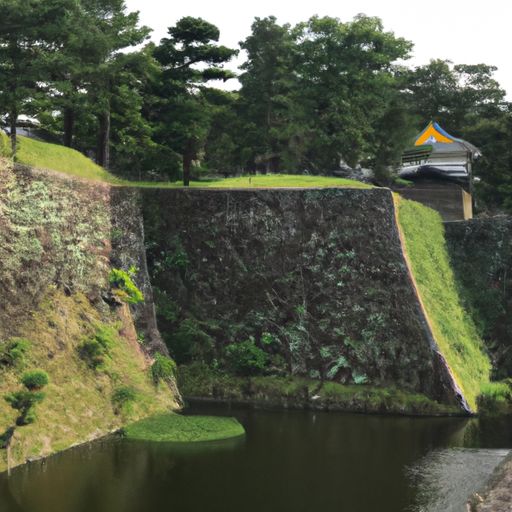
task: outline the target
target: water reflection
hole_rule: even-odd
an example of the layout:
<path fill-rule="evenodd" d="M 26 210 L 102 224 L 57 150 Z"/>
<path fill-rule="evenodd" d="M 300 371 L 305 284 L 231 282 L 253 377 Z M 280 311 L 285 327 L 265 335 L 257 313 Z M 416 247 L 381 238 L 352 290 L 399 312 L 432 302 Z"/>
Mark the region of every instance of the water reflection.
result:
<path fill-rule="evenodd" d="M 462 418 L 404 418 L 305 412 L 270 412 L 233 409 L 227 412 L 243 422 L 247 432 L 246 437 L 225 442 L 197 445 L 182 445 L 136 442 L 111 438 L 68 451 L 41 462 L 33 463 L 14 470 L 10 478 L 0 474 L 0 511 L 5 512 L 144 512 L 152 510 L 246 512 L 269 510 L 298 512 L 302 511 L 395 512 L 408 510 L 433 487 L 422 477 L 435 469 L 434 458 L 442 465 L 446 457 L 437 455 L 445 448 L 471 446 L 510 446 L 506 424 L 496 426 Z M 206 414 L 227 414 L 225 409 L 203 410 L 199 412 Z M 451 463 L 459 459 L 447 457 Z"/>

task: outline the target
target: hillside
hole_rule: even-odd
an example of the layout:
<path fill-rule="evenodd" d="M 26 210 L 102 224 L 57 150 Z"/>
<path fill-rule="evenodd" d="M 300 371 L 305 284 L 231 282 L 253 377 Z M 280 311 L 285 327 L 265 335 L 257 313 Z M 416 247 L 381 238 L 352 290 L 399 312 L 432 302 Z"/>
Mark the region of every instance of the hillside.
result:
<path fill-rule="evenodd" d="M 151 372 L 154 351 L 159 349 L 145 309 L 151 310 L 151 293 L 145 298 L 147 303 L 128 307 L 110 281 L 111 270 L 123 260 L 128 267 L 137 263 L 139 243 L 137 232 L 128 223 L 131 217 L 126 210 L 118 216 L 108 186 L 26 168 L 14 170 L 9 160 L 0 159 L 0 291 L 0 428 L 1 444 L 9 444 L 9 450 L 0 450 L 0 471 L 35 457 L 43 456 L 106 434 L 128 422 L 156 413 L 178 408 L 180 399 L 173 382 L 154 384 Z M 42 391 L 44 398 L 31 409 L 29 425 L 15 425 L 23 415 L 26 400 L 40 396 L 24 389 L 21 381 L 25 373 L 41 369 L 48 374 L 49 382 Z M 18 392 L 18 410 L 11 407 L 3 397 Z M 142 268 L 137 277 L 140 287 L 144 282 Z"/>

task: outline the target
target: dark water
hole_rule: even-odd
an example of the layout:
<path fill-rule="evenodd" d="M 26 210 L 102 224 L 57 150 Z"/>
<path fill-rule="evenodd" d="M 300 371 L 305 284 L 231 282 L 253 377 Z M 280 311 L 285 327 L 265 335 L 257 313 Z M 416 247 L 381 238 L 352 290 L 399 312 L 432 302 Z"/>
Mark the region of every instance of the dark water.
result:
<path fill-rule="evenodd" d="M 405 418 L 291 411 L 279 412 L 215 409 L 201 409 L 201 413 L 234 415 L 244 424 L 247 434 L 245 438 L 199 445 L 178 446 L 129 441 L 113 438 L 70 450 L 41 462 L 31 463 L 13 471 L 10 477 L 0 474 L 0 512 L 73 512 L 220 511 L 224 512 L 281 511 L 397 512 L 412 510 L 460 511 L 467 493 L 482 482 L 507 452 L 502 448 L 512 447 L 511 421 L 489 421 L 447 418 Z M 472 448 L 486 448 L 479 452 Z"/>

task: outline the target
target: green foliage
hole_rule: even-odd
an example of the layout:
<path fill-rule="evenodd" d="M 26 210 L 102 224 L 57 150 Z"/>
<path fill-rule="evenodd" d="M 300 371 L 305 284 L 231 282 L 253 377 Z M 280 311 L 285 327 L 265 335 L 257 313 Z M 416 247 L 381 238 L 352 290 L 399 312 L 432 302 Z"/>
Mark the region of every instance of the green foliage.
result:
<path fill-rule="evenodd" d="M 103 365 L 114 343 L 115 331 L 111 327 L 105 326 L 100 326 L 97 329 L 93 337 L 84 341 L 79 347 L 79 356 L 93 369 L 97 369 Z"/>
<path fill-rule="evenodd" d="M 283 404 L 289 407 L 303 408 L 307 407 L 341 411 L 429 415 L 448 414 L 460 414 L 460 410 L 456 407 L 440 404 L 420 394 L 410 393 L 394 387 L 380 387 L 342 384 L 330 381 L 319 386 L 319 381 L 295 376 L 252 376 L 249 381 L 246 377 L 236 376 L 217 370 L 212 369 L 203 364 L 196 363 L 180 367 L 178 385 L 184 397 L 210 397 L 222 400 L 248 401 L 261 405 L 284 407 Z"/>
<path fill-rule="evenodd" d="M 187 416 L 176 414 L 166 414 L 148 418 L 127 426 L 123 430 L 125 435 L 130 439 L 134 439 L 148 441 L 171 442 L 199 442 L 219 440 L 240 436 L 244 434 L 244 430 L 242 426 L 236 419 L 227 417 Z"/>
<path fill-rule="evenodd" d="M 231 344 L 226 347 L 225 352 L 227 363 L 233 372 L 240 375 L 253 375 L 261 373 L 266 367 L 268 360 L 268 356 L 263 350 L 256 346 L 253 338 L 251 338 L 242 342 Z"/>
<path fill-rule="evenodd" d="M 441 351 L 452 371 L 470 406 L 476 410 L 476 400 L 482 386 L 489 381 L 491 365 L 478 332 L 471 317 L 462 305 L 446 245 L 442 221 L 438 213 L 416 202 L 400 199 L 399 204 L 399 222 L 404 235 L 407 252 L 418 287 L 433 329 L 433 333 Z"/>
<path fill-rule="evenodd" d="M 512 390 L 510 381 L 501 381 L 499 382 L 492 382 L 484 383 L 481 388 L 481 392 L 478 398 L 479 413 L 488 415 L 511 414 L 512 412 Z"/>
<path fill-rule="evenodd" d="M 136 390 L 131 386 L 122 386 L 115 389 L 112 395 L 112 402 L 116 413 L 129 409 L 132 402 L 136 401 L 137 397 Z"/>
<path fill-rule="evenodd" d="M 221 79 L 226 80 L 234 76 L 231 72 L 223 69 L 223 64 L 231 59 L 237 52 L 226 47 L 218 45 L 219 31 L 215 26 L 200 18 L 184 17 L 168 30 L 169 37 L 162 39 L 160 43 L 154 50 L 154 57 L 161 66 L 161 73 L 152 85 L 160 98 L 151 113 L 156 122 L 155 138 L 157 142 L 182 156 L 183 178 L 184 185 L 188 186 L 190 182 L 192 163 L 197 157 L 207 137 L 211 121 L 212 109 L 205 91 L 205 83 L 213 79 Z"/>
<path fill-rule="evenodd" d="M 23 374 L 21 379 L 22 383 L 25 387 L 31 391 L 39 390 L 45 386 L 49 383 L 49 377 L 47 373 L 43 370 L 39 369 L 28 371 Z"/>
<path fill-rule="evenodd" d="M 23 390 L 14 392 L 5 395 L 5 400 L 10 404 L 13 409 L 19 410 L 21 414 L 16 421 L 16 425 L 21 426 L 26 425 L 34 422 L 36 418 L 35 409 L 34 410 L 35 405 L 43 400 L 45 396 L 44 392 L 37 391 L 37 392 Z"/>
<path fill-rule="evenodd" d="M 175 330 L 168 332 L 164 332 L 164 338 L 172 355 L 178 364 L 189 362 L 193 359 L 206 360 L 210 360 L 212 353 L 214 344 L 212 339 L 201 327 L 200 323 L 192 318 L 188 318 L 181 321 Z"/>
<path fill-rule="evenodd" d="M 137 304 L 144 301 L 144 297 L 141 291 L 137 287 L 133 281 L 133 278 L 136 272 L 136 269 L 132 267 L 126 272 L 120 269 L 112 269 L 109 278 L 110 283 L 114 289 L 114 293 L 121 301 L 131 304 Z"/>
<path fill-rule="evenodd" d="M 5 347 L 0 350 L 0 364 L 8 366 L 21 367 L 25 362 L 25 358 L 31 346 L 31 342 L 29 340 L 22 338 L 13 338 L 7 342 Z"/>
<path fill-rule="evenodd" d="M 154 361 L 151 367 L 151 372 L 154 383 L 157 384 L 162 380 L 168 382 L 173 381 L 176 376 L 177 368 L 176 363 L 170 358 L 164 355 L 159 353 L 155 353 L 154 357 Z"/>
<path fill-rule="evenodd" d="M 27 389 L 9 393 L 4 396 L 5 400 L 10 404 L 12 408 L 20 411 L 20 415 L 15 422 L 19 426 L 27 425 L 34 422 L 36 418 L 35 405 L 43 400 L 46 395 L 39 390 L 49 383 L 48 374 L 42 370 L 37 369 L 24 373 L 21 380 L 23 384 Z"/>

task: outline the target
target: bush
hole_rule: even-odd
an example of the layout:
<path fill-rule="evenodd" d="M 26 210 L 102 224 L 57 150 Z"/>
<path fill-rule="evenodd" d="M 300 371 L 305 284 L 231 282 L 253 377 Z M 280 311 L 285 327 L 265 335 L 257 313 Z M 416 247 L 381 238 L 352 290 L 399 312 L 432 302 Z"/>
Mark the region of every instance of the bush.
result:
<path fill-rule="evenodd" d="M 102 365 L 105 361 L 105 357 L 109 354 L 111 348 L 114 342 L 113 339 L 115 335 L 114 331 L 112 328 L 105 326 L 98 327 L 94 336 L 82 343 L 82 344 L 79 348 L 79 352 L 80 356 L 91 368 L 96 369 Z"/>
<path fill-rule="evenodd" d="M 45 371 L 40 369 L 36 369 L 24 373 L 21 380 L 23 384 L 27 389 L 31 390 L 38 390 L 46 386 L 49 382 L 49 376 Z"/>
<path fill-rule="evenodd" d="M 113 288 L 115 288 L 113 293 L 122 301 L 131 304 L 137 304 L 144 301 L 144 297 L 141 291 L 137 287 L 133 281 L 133 278 L 136 272 L 135 268 L 131 267 L 128 272 L 118 269 L 112 269 L 109 277 L 109 281 Z"/>
<path fill-rule="evenodd" d="M 212 338 L 202 329 L 200 324 L 193 318 L 188 318 L 183 320 L 175 330 L 164 334 L 164 339 L 172 355 L 178 364 L 186 363 L 197 360 L 208 361 L 212 356 L 214 342 Z"/>
<path fill-rule="evenodd" d="M 230 345 L 226 348 L 226 357 L 229 367 L 236 373 L 240 375 L 252 375 L 260 373 L 263 371 L 267 363 L 267 354 L 261 349 L 255 345 L 253 337 L 243 342 Z"/>
<path fill-rule="evenodd" d="M 128 405 L 132 402 L 136 400 L 136 393 L 135 389 L 130 386 L 123 386 L 114 390 L 112 397 L 112 402 L 117 415 L 124 407 Z"/>
<path fill-rule="evenodd" d="M 23 338 L 14 338 L 8 342 L 6 346 L 0 353 L 0 364 L 8 366 L 22 366 L 25 361 L 25 357 L 29 350 L 32 343 L 28 340 Z"/>
<path fill-rule="evenodd" d="M 156 386 L 160 380 L 166 381 L 168 382 L 173 380 L 176 376 L 177 367 L 174 360 L 160 353 L 156 353 L 154 362 L 151 367 L 151 372 L 153 380 Z"/>
<path fill-rule="evenodd" d="M 5 400 L 10 404 L 13 409 L 19 410 L 22 414 L 16 419 L 16 424 L 20 426 L 29 424 L 34 422 L 36 418 L 34 407 L 35 405 L 43 400 L 46 395 L 42 392 L 38 391 L 38 392 L 23 390 L 14 392 L 5 395 Z"/>

